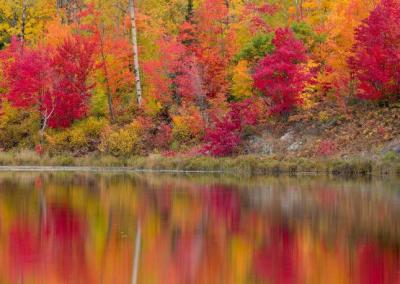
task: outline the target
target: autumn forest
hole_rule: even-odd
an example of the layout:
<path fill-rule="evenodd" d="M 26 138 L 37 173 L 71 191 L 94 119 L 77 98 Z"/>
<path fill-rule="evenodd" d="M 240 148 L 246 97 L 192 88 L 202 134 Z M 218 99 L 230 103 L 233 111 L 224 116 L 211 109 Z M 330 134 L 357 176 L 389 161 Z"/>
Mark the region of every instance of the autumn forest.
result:
<path fill-rule="evenodd" d="M 95 153 L 121 157 L 155 154 L 166 156 L 197 156 L 202 155 L 218 157 L 246 154 L 289 155 L 300 157 L 335 156 L 383 153 L 388 159 L 400 151 L 400 0 L 91 0 L 0 0 L 0 149 L 5 152 L 26 149 L 41 155 L 48 153 L 69 153 L 77 157 Z"/>

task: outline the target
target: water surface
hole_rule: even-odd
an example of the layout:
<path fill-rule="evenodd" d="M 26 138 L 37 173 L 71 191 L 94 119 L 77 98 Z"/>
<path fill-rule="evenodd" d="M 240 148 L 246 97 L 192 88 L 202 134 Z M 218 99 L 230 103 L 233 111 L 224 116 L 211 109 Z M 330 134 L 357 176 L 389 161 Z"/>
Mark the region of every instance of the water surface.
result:
<path fill-rule="evenodd" d="M 180 283 L 184 284 L 197 283 L 213 284 L 224 283 L 302 283 L 306 284 L 353 283 L 400 283 L 400 182 L 393 180 L 343 180 L 318 177 L 274 177 L 249 179 L 219 176 L 181 176 L 130 174 L 58 173 L 0 173 L 0 283 L 110 283 L 114 284 L 133 283 Z"/>

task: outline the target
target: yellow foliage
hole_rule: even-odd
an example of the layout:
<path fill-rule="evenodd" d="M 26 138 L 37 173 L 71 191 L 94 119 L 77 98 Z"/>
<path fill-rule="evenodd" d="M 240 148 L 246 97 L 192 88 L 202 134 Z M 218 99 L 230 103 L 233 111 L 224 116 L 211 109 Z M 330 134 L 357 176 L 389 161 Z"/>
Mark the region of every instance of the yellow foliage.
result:
<path fill-rule="evenodd" d="M 17 35 L 19 31 L 19 28 L 18 23 L 13 22 L 12 19 L 18 10 L 18 3 L 17 1 L 13 1 L 1 0 L 0 3 L 0 15 L 2 16 L 2 20 L 0 23 L 0 42 L 4 42 L 8 41 L 12 34 L 13 35 Z"/>
<path fill-rule="evenodd" d="M 322 29 L 327 35 L 327 39 L 320 49 L 316 51 L 315 56 L 325 63 L 323 64 L 329 67 L 330 72 L 326 72 L 317 78 L 320 85 L 330 85 L 335 87 L 344 93 L 339 95 L 346 95 L 349 91 L 346 83 L 350 78 L 350 74 L 348 64 L 348 59 L 351 54 L 351 50 L 354 43 L 354 32 L 363 19 L 367 17 L 369 13 L 377 1 L 375 0 L 346 0 L 342 1 L 333 1 L 330 5 L 329 13 L 324 20 Z"/>
<path fill-rule="evenodd" d="M 192 138 L 192 134 L 190 122 L 189 124 L 188 121 L 187 117 L 181 116 L 175 116 L 173 119 L 173 129 L 172 131 L 174 139 L 179 142 L 184 143 L 190 141 Z"/>
<path fill-rule="evenodd" d="M 326 111 L 320 111 L 318 115 L 318 117 L 319 121 L 324 122 L 326 122 L 329 118 L 329 113 Z"/>
<path fill-rule="evenodd" d="M 68 142 L 69 133 L 67 131 L 63 131 L 59 132 L 48 131 L 48 133 L 45 133 L 45 137 L 46 141 L 51 149 L 56 150 L 62 150 L 62 149 Z"/>
<path fill-rule="evenodd" d="M 0 148 L 6 148 L 6 149 L 19 146 L 30 147 L 34 145 L 37 138 L 39 117 L 37 112 L 30 110 L 31 111 L 20 110 L 13 107 L 6 101 L 3 101 L 0 105 Z"/>
<path fill-rule="evenodd" d="M 175 141 L 179 143 L 187 143 L 192 141 L 201 136 L 202 132 L 201 128 L 198 126 L 200 122 L 198 117 L 194 115 L 179 115 L 172 118 L 173 122 L 173 126 L 172 133 Z"/>
<path fill-rule="evenodd" d="M 61 151 L 64 150 L 70 150 L 72 151 L 86 149 L 89 145 L 90 142 L 94 142 L 99 141 L 103 130 L 107 123 L 105 119 L 98 119 L 91 117 L 90 118 L 74 123 L 70 129 L 56 130 L 48 130 L 48 132 L 45 136 L 46 140 L 49 145 L 51 150 Z"/>
<path fill-rule="evenodd" d="M 252 96 L 252 90 L 253 82 L 252 78 L 249 73 L 248 62 L 245 60 L 241 60 L 236 66 L 233 71 L 232 84 L 232 95 L 237 99 L 243 99 Z"/>
<path fill-rule="evenodd" d="M 87 138 L 85 134 L 85 130 L 83 129 L 79 129 L 72 129 L 70 132 L 70 144 L 72 148 L 77 149 L 87 146 Z"/>
<path fill-rule="evenodd" d="M 5 101 L 2 105 L 1 107 L 0 124 L 0 129 L 4 129 L 7 125 L 8 124 L 13 121 L 18 117 L 18 110 L 10 105 L 9 103 Z"/>
<path fill-rule="evenodd" d="M 301 95 L 301 98 L 303 102 L 301 106 L 301 108 L 305 110 L 309 110 L 313 108 L 316 104 L 316 98 L 315 98 L 317 91 L 317 87 L 318 87 L 315 82 L 310 82 L 306 84 L 304 89 Z M 305 72 L 313 72 L 311 71 L 319 66 L 315 61 L 311 60 L 310 59 L 304 67 Z"/>
<path fill-rule="evenodd" d="M 91 138 L 100 137 L 101 133 L 105 126 L 106 126 L 107 122 L 105 119 L 97 119 L 93 117 L 90 117 L 80 123 L 80 128 L 85 131 L 85 135 L 88 137 L 93 137 Z"/>
<path fill-rule="evenodd" d="M 303 8 L 304 12 L 307 16 L 305 20 L 311 25 L 314 25 L 312 26 L 323 24 L 326 19 L 331 11 L 335 1 L 331 0 L 306 0 L 303 4 Z"/>
<path fill-rule="evenodd" d="M 140 153 L 141 145 L 140 133 L 141 129 L 140 125 L 136 121 L 118 130 L 106 129 L 103 133 L 99 150 L 103 152 L 109 153 L 116 156 L 127 156 Z"/>
<path fill-rule="evenodd" d="M 36 43 L 43 38 L 46 24 L 55 13 L 55 6 L 53 1 L 49 0 L 26 0 L 25 39 L 30 42 Z M 6 42 L 13 36 L 20 36 L 22 32 L 22 14 L 23 6 L 21 1 L 0 0 L 0 14 L 2 18 L 0 22 L 0 42 Z"/>

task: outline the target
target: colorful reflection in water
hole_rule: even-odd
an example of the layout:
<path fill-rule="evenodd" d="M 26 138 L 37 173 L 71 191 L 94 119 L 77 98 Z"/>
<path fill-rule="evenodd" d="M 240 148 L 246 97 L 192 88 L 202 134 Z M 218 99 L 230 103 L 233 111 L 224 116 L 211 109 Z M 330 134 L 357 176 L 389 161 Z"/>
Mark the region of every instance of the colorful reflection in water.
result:
<path fill-rule="evenodd" d="M 400 283 L 400 184 L 396 181 L 349 181 L 307 177 L 298 178 L 284 177 L 279 178 L 233 179 L 221 177 L 155 176 L 146 175 L 86 174 L 4 173 L 0 175 L 0 283 L 110 283 L 114 284 L 133 283 L 181 283 L 229 283 L 306 283 L 361 283 Z"/>

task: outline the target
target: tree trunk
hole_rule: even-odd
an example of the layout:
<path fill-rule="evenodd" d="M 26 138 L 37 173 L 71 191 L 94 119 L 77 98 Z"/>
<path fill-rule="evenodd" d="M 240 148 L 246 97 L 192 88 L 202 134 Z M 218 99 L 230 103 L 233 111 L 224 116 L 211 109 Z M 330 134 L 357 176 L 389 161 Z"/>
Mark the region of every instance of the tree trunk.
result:
<path fill-rule="evenodd" d="M 21 33 L 20 37 L 22 45 L 21 52 L 22 52 L 25 42 L 26 33 L 26 29 L 27 11 L 27 5 L 26 1 L 28 0 L 22 0 L 22 7 L 21 24 Z"/>
<path fill-rule="evenodd" d="M 295 4 L 296 12 L 296 19 L 297 21 L 301 21 L 303 17 L 303 0 L 294 0 Z"/>
<path fill-rule="evenodd" d="M 186 21 L 191 22 L 192 22 L 193 18 L 193 0 L 188 0 L 187 6 L 187 10 Z"/>
<path fill-rule="evenodd" d="M 139 57 L 138 50 L 137 35 L 137 31 L 135 13 L 134 0 L 129 0 L 129 5 L 130 15 L 131 25 L 132 43 L 133 47 L 134 63 L 135 83 L 136 89 L 137 102 L 140 107 L 142 103 L 142 96 L 141 81 L 140 74 Z"/>
<path fill-rule="evenodd" d="M 40 138 L 40 145 L 43 146 L 45 141 L 45 132 L 47 127 L 48 119 L 45 113 L 41 115 L 40 126 L 40 132 L 39 130 Z"/>
<path fill-rule="evenodd" d="M 194 57 L 194 61 L 193 65 L 194 75 L 193 82 L 196 95 L 196 102 L 200 111 L 201 115 L 206 126 L 207 128 L 209 125 L 209 119 L 207 111 L 208 106 L 207 103 L 207 98 L 205 94 L 205 92 L 203 88 L 203 81 L 200 73 L 199 66 L 197 62 L 196 57 Z"/>
<path fill-rule="evenodd" d="M 101 30 L 99 34 L 100 50 L 102 60 L 103 70 L 105 78 L 106 89 L 107 95 L 108 106 L 109 110 L 110 120 L 111 123 L 114 123 L 115 119 L 113 108 L 112 96 L 111 91 L 109 80 L 109 76 L 108 71 L 106 59 L 104 51 L 104 47 L 103 36 Z"/>

